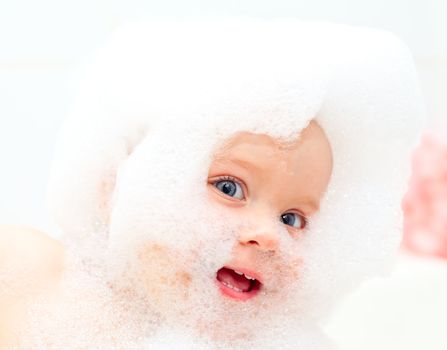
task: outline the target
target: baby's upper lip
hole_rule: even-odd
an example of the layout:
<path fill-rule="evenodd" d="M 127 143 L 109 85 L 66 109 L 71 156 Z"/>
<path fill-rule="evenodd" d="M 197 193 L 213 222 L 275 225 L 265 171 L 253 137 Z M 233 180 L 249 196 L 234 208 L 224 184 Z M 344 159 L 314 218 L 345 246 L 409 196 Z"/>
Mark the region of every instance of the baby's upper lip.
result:
<path fill-rule="evenodd" d="M 238 264 L 238 265 L 229 264 L 224 266 L 225 268 L 233 270 L 237 273 L 238 272 L 243 273 L 245 276 L 246 277 L 255 279 L 262 284 L 263 283 L 263 279 L 260 273 L 252 269 L 244 267 Z"/>

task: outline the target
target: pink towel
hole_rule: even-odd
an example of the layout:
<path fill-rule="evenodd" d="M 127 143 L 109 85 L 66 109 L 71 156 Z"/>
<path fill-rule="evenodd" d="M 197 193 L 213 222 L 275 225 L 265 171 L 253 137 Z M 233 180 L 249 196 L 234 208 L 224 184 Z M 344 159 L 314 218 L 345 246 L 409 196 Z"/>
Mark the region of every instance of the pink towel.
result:
<path fill-rule="evenodd" d="M 432 255 L 447 259 L 447 142 L 442 140 L 431 132 L 426 132 L 423 136 L 420 145 L 413 154 L 412 173 L 408 191 L 403 200 L 404 220 L 404 236 L 403 245 L 405 248 L 417 253 Z"/>

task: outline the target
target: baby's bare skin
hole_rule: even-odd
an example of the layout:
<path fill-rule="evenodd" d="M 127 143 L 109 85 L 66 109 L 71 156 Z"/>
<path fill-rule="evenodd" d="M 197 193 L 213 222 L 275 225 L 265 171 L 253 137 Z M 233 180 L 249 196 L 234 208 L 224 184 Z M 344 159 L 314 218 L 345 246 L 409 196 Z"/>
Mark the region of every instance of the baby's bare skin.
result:
<path fill-rule="evenodd" d="M 24 322 L 25 304 L 43 293 L 52 294 L 56 290 L 64 269 L 64 259 L 65 249 L 63 245 L 56 240 L 41 232 L 30 228 L 6 226 L 0 226 L 0 345 L 0 349 L 5 349 L 13 343 L 15 336 L 20 329 L 20 325 Z"/>

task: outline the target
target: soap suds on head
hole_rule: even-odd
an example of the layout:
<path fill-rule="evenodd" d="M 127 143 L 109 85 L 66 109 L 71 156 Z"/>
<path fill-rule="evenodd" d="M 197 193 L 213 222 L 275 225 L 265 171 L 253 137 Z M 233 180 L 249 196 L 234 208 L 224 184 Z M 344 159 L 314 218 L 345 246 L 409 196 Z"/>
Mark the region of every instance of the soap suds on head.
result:
<path fill-rule="evenodd" d="M 77 331 L 80 335 L 76 340 L 92 347 L 133 348 L 257 348 L 267 349 L 282 348 L 327 349 L 330 344 L 319 329 L 319 324 L 337 300 L 367 277 L 384 271 L 400 240 L 400 201 L 406 182 L 409 152 L 421 123 L 422 107 L 411 57 L 403 44 L 386 32 L 331 24 L 288 21 L 227 20 L 220 22 L 133 24 L 118 30 L 113 37 L 98 53 L 83 82 L 78 103 L 66 125 L 52 176 L 50 200 L 54 213 L 69 242 L 74 261 L 66 279 L 65 314 L 51 314 L 53 328 L 44 322 L 37 322 L 26 337 L 32 345 L 40 332 L 48 334 L 46 344 L 81 344 L 70 341 Z M 244 223 L 208 205 L 206 194 L 207 173 L 214 154 L 232 137 L 241 132 L 264 134 L 286 141 L 294 140 L 312 119 L 316 120 L 328 136 L 333 153 L 332 179 L 319 211 L 310 221 L 308 231 L 292 244 L 286 232 L 281 237 L 277 256 L 258 255 L 259 265 L 266 266 L 264 294 L 244 303 L 224 298 L 209 284 L 231 255 L 235 237 Z M 74 298 L 88 289 L 94 294 L 82 299 Z M 35 319 L 43 318 L 36 304 Z M 141 274 L 152 276 L 149 281 L 140 279 Z"/>

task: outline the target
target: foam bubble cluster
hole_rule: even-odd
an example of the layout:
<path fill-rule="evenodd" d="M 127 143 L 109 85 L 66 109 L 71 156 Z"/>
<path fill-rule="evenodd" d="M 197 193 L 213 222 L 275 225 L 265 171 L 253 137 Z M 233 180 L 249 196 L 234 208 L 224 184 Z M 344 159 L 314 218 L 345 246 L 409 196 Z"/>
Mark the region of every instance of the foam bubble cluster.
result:
<path fill-rule="evenodd" d="M 51 183 L 50 201 L 55 215 L 71 247 L 72 263 L 64 284 L 65 295 L 59 305 L 70 305 L 63 316 L 55 311 L 48 324 L 37 322 L 28 334 L 29 342 L 42 331 L 49 335 L 47 344 L 76 344 L 72 348 L 182 348 L 327 349 L 333 347 L 320 330 L 320 324 L 336 301 L 366 278 L 385 271 L 400 240 L 400 199 L 406 185 L 409 152 L 414 143 L 422 121 L 423 109 L 411 56 L 405 46 L 391 34 L 377 30 L 322 23 L 303 23 L 290 20 L 263 21 L 234 19 L 215 22 L 131 24 L 123 27 L 98 51 L 81 85 L 79 100 L 64 129 Z M 259 253 L 257 264 L 264 268 L 265 283 L 259 296 L 245 303 L 224 298 L 214 286 L 217 271 L 230 259 L 237 234 L 245 223 L 212 207 L 206 195 L 207 174 L 214 154 L 232 137 L 240 132 L 263 134 L 283 140 L 295 139 L 311 120 L 317 121 L 328 137 L 333 153 L 333 175 L 318 213 L 310 221 L 306 233 L 294 241 L 278 221 L 280 240 L 277 254 Z M 77 298 L 88 290 L 93 291 L 91 296 Z M 78 343 L 71 343 L 74 332 L 78 334 Z"/>

